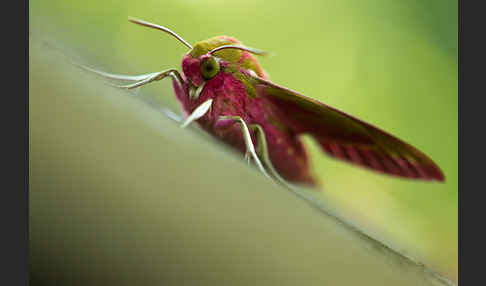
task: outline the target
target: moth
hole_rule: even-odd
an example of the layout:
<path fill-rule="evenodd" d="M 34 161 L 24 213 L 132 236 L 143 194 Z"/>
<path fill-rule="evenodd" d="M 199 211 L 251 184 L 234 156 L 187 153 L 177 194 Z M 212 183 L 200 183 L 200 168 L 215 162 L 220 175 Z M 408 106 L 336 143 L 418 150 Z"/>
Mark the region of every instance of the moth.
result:
<path fill-rule="evenodd" d="M 217 36 L 191 45 L 174 32 L 165 27 L 134 18 L 128 18 L 133 23 L 163 31 L 171 35 L 190 49 L 182 59 L 182 73 L 175 69 L 135 76 L 111 74 L 87 68 L 100 75 L 115 80 L 132 81 L 127 85 L 116 85 L 125 89 L 134 89 L 165 78 L 171 78 L 176 97 L 181 105 L 186 117 L 181 126 L 185 127 L 195 121 L 201 128 L 242 153 L 248 162 L 253 161 L 262 173 L 283 183 L 301 184 L 313 186 L 317 183 L 310 171 L 308 156 L 299 135 L 306 134 L 312 136 L 324 152 L 333 157 L 367 169 L 394 176 L 419 180 L 444 181 L 444 176 L 441 170 L 431 159 L 414 147 L 372 125 L 302 94 L 271 82 L 256 60 L 255 55 L 264 55 L 263 51 L 247 47 L 234 38 L 226 36 Z"/>

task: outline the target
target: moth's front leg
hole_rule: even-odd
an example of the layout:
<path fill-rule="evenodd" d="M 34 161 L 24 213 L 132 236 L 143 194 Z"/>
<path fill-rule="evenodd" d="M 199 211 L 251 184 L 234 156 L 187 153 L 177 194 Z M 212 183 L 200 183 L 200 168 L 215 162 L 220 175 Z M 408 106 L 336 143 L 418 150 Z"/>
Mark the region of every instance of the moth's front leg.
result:
<path fill-rule="evenodd" d="M 218 120 L 215 125 L 216 128 L 227 127 L 233 124 L 238 123 L 240 124 L 241 130 L 246 148 L 245 157 L 248 161 L 252 157 L 260 171 L 267 177 L 272 178 L 268 174 L 263 165 L 255 150 L 254 144 L 253 144 L 250 132 L 246 123 L 241 117 L 237 116 L 220 116 Z"/>
<path fill-rule="evenodd" d="M 174 87 L 180 90 L 183 90 L 185 84 L 183 78 L 177 70 L 173 69 L 152 73 L 145 74 L 141 75 L 128 75 L 114 74 L 101 71 L 80 64 L 72 63 L 76 66 L 82 69 L 93 73 L 105 78 L 114 80 L 125 81 L 131 81 L 136 83 L 125 85 L 111 85 L 116 87 L 129 89 L 136 88 L 140 87 L 151 82 L 161 80 L 169 76 L 171 77 L 174 83 Z M 161 108 L 160 112 L 163 112 L 166 116 L 175 121 L 180 122 L 181 118 L 176 114 L 167 108 Z M 138 88 L 136 95 L 138 95 Z"/>
<path fill-rule="evenodd" d="M 113 74 L 101 71 L 82 65 L 74 63 L 78 67 L 106 78 L 115 80 L 130 81 L 136 82 L 131 84 L 125 85 L 116 85 L 112 84 L 112 86 L 125 89 L 132 89 L 137 88 L 154 81 L 158 81 L 163 79 L 169 76 L 175 81 L 182 87 L 184 85 L 184 81 L 178 71 L 174 69 L 170 69 L 158 72 L 151 73 L 147 74 L 139 75 L 131 76 L 133 75 L 127 75 Z"/>

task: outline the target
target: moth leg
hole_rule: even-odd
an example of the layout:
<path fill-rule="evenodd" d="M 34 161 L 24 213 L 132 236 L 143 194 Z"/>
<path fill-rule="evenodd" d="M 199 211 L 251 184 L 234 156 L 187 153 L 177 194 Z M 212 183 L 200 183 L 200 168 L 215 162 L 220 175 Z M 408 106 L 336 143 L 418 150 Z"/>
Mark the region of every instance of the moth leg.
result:
<path fill-rule="evenodd" d="M 181 76 L 177 70 L 173 69 L 157 72 L 140 75 L 133 75 L 135 76 L 128 75 L 112 74 L 97 70 L 89 67 L 75 63 L 73 64 L 83 69 L 109 79 L 128 81 L 136 81 L 135 83 L 126 85 L 113 85 L 113 86 L 126 89 L 131 89 L 136 88 L 151 82 L 160 80 L 170 75 L 181 87 L 184 83 Z"/>
<path fill-rule="evenodd" d="M 257 145 L 256 152 L 262 160 L 268 169 L 270 174 L 280 183 L 286 187 L 294 190 L 295 188 L 279 175 L 279 174 L 274 168 L 269 156 L 268 147 L 265 134 L 263 128 L 257 124 L 253 124 L 248 127 L 253 131 L 255 131 L 257 138 Z"/>
<path fill-rule="evenodd" d="M 137 88 L 154 81 L 158 81 L 170 76 L 177 81 L 177 82 L 181 84 L 181 83 L 178 78 L 180 77 L 180 76 L 177 70 L 173 69 L 169 69 L 169 70 L 162 71 L 146 75 L 146 77 L 132 84 L 124 85 L 113 85 L 113 86 L 124 89 L 132 89 Z"/>
<path fill-rule="evenodd" d="M 254 145 L 248 128 L 245 122 L 241 117 L 237 116 L 222 116 L 218 118 L 220 119 L 218 120 L 233 120 L 233 122 L 238 123 L 241 125 L 241 129 L 245 143 L 246 147 L 245 159 L 249 162 L 250 158 L 252 158 L 255 162 L 258 168 L 263 174 L 269 178 L 271 178 L 268 174 L 256 153 Z"/>
<path fill-rule="evenodd" d="M 213 100 L 212 99 L 208 99 L 196 108 L 184 121 L 181 126 L 181 128 L 185 128 L 187 126 L 192 122 L 202 117 L 210 110 L 212 103 Z"/>
<path fill-rule="evenodd" d="M 113 74 L 94 69 L 90 67 L 82 65 L 77 63 L 72 64 L 82 69 L 93 73 L 106 78 L 111 79 L 117 80 L 132 81 L 137 81 L 142 80 L 154 74 L 154 73 L 145 74 L 141 75 L 129 75 Z"/>

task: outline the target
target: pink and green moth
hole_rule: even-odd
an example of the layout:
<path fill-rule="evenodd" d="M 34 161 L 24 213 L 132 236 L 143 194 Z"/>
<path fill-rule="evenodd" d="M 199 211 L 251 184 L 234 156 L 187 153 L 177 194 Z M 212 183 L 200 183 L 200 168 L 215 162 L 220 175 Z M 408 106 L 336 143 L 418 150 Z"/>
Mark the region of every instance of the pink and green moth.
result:
<path fill-rule="evenodd" d="M 315 139 L 325 153 L 335 158 L 375 171 L 394 176 L 422 180 L 444 181 L 444 176 L 439 167 L 426 155 L 407 143 L 365 122 L 318 101 L 271 82 L 261 68 L 254 55 L 260 55 L 265 52 L 243 46 L 238 40 L 227 36 L 219 36 L 198 42 L 193 47 L 178 35 L 167 28 L 140 20 L 129 18 L 130 22 L 164 31 L 177 39 L 190 49 L 182 59 L 182 73 L 174 69 L 137 76 L 117 75 L 91 70 L 105 77 L 118 80 L 133 81 L 130 85 L 117 85 L 122 88 L 133 89 L 155 81 L 170 77 L 177 98 L 187 116 L 181 126 L 185 127 L 192 122 L 197 122 L 201 128 L 242 153 L 248 161 L 253 160 L 257 167 L 266 175 L 284 184 L 289 183 L 315 186 L 316 182 L 311 174 L 307 153 L 299 136 L 307 133 Z"/>

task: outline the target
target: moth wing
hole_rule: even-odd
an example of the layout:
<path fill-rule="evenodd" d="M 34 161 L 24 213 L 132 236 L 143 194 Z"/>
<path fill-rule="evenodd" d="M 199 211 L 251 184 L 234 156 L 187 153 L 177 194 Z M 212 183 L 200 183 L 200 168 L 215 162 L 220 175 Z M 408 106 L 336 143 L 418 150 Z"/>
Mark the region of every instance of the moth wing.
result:
<path fill-rule="evenodd" d="M 307 133 L 314 137 L 326 153 L 331 156 L 360 166 L 391 175 L 415 179 L 444 181 L 444 175 L 438 166 L 428 157 L 414 147 L 395 137 L 363 121 L 311 98 L 307 97 L 289 89 L 280 86 L 257 76 L 251 76 L 256 88 L 283 112 L 285 122 L 289 128 L 297 134 Z"/>

